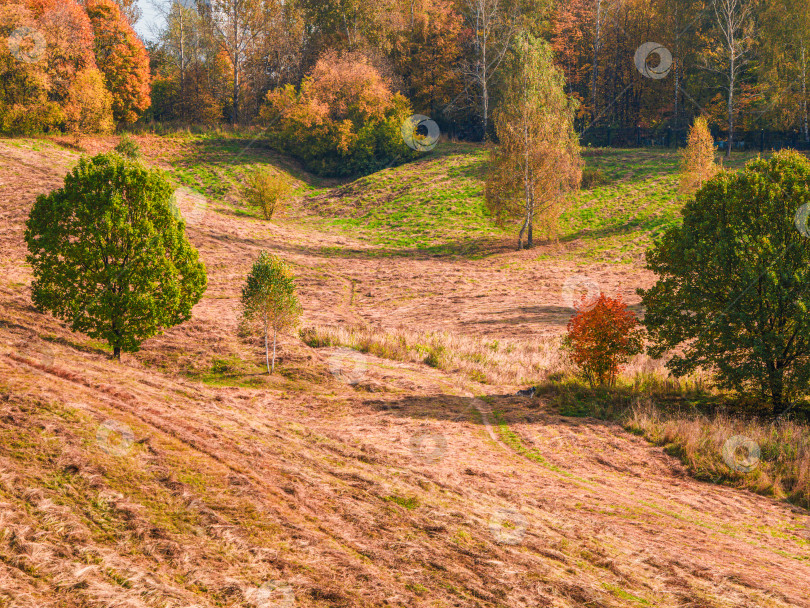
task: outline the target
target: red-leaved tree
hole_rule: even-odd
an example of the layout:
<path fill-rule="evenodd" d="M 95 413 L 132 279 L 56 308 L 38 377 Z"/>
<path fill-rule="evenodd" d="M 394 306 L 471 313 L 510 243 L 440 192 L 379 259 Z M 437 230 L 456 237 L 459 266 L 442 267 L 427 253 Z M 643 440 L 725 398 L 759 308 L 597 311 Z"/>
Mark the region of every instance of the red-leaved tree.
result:
<path fill-rule="evenodd" d="M 611 299 L 602 292 L 597 300 L 588 302 L 584 295 L 577 308 L 577 312 L 568 323 L 565 344 L 574 363 L 578 366 L 589 383 L 593 387 L 603 385 L 614 386 L 619 372 L 630 357 L 641 352 L 643 343 L 636 316 L 621 299 Z"/>
<path fill-rule="evenodd" d="M 136 121 L 140 114 L 150 106 L 150 81 L 149 58 L 144 46 L 119 8 L 113 0 L 88 0 L 86 5 L 87 13 L 91 21 L 95 38 L 94 50 L 98 67 L 103 74 L 107 88 L 112 93 L 113 115 L 116 121 L 130 123 Z"/>

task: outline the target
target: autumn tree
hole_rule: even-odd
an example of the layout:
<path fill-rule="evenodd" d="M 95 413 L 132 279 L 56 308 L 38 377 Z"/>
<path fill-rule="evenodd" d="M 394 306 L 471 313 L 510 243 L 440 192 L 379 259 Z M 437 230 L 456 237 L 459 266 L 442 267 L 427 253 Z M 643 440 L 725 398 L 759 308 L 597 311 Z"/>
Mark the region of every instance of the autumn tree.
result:
<path fill-rule="evenodd" d="M 249 273 L 241 297 L 242 315 L 241 319 L 242 329 L 247 332 L 259 331 L 264 340 L 266 364 L 268 373 L 274 373 L 276 354 L 277 334 L 297 325 L 301 309 L 296 293 L 294 279 L 287 265 L 278 257 L 262 252 Z M 272 331 L 272 364 L 270 358 L 269 337 Z"/>
<path fill-rule="evenodd" d="M 398 35 L 394 46 L 393 57 L 397 71 L 403 79 L 411 101 L 417 111 L 438 120 L 442 113 L 458 100 L 463 90 L 464 83 L 459 73 L 462 57 L 462 16 L 449 0 L 427 0 L 417 7 L 416 2 L 412 2 L 410 22 Z"/>
<path fill-rule="evenodd" d="M 0 96 L 0 131 L 8 133 L 33 133 L 45 129 L 54 128 L 64 121 L 64 113 L 59 104 L 49 99 L 50 81 L 44 59 L 44 38 L 35 36 L 37 29 L 37 19 L 28 7 L 20 3 L 1 3 L 0 8 L 0 34 L 5 42 L 0 45 Z M 26 41 L 20 32 L 29 32 Z M 14 39 L 10 38 L 15 31 L 19 35 Z"/>
<path fill-rule="evenodd" d="M 470 33 L 468 40 L 467 57 L 460 68 L 476 104 L 481 122 L 482 137 L 486 139 L 489 123 L 492 89 L 495 79 L 499 72 L 501 65 L 509 50 L 515 32 L 517 16 L 512 7 L 504 0 L 464 0 L 463 9 L 465 17 L 465 24 Z"/>
<path fill-rule="evenodd" d="M 159 45 L 152 54 L 154 69 L 152 88 L 152 107 L 150 112 L 157 120 L 179 120 L 198 124 L 213 125 L 222 121 L 232 102 L 232 82 L 233 74 L 230 59 L 222 50 L 207 22 L 194 7 L 174 0 L 154 5 L 165 20 L 166 26 L 160 35 Z"/>
<path fill-rule="evenodd" d="M 800 128 L 805 144 L 810 143 L 810 115 L 808 111 L 808 71 L 810 67 L 810 0 L 772 0 L 766 3 L 761 20 L 762 26 L 761 47 L 763 56 L 762 69 L 762 80 L 765 84 L 770 108 L 769 117 L 779 129 Z"/>
<path fill-rule="evenodd" d="M 138 4 L 138 0 L 115 0 L 122 14 L 130 25 L 134 26 L 138 20 L 139 20 L 143 13 Z"/>
<path fill-rule="evenodd" d="M 547 44 L 527 34 L 520 37 L 505 73 L 503 97 L 494 118 L 498 144 L 490 155 L 490 167 L 485 190 L 487 205 L 499 222 L 511 217 L 522 217 L 523 223 L 518 238 L 518 249 L 523 248 L 523 234 L 527 235 L 527 247 L 533 247 L 533 224 L 538 220 L 546 236 L 553 236 L 565 193 L 579 186 L 581 176 L 581 161 L 578 138 L 573 125 L 578 104 L 566 95 L 563 74 L 553 63 L 551 50 Z"/>
<path fill-rule="evenodd" d="M 94 47 L 96 62 L 104 77 L 106 85 L 112 96 L 112 106 L 114 119 L 118 122 L 132 123 L 150 106 L 150 81 L 149 58 L 142 43 L 113 0 L 87 0 L 86 8 L 93 27 L 94 39 Z"/>
<path fill-rule="evenodd" d="M 688 139 L 688 145 L 682 154 L 680 188 L 682 193 L 691 194 L 697 191 L 702 184 L 714 176 L 718 170 L 715 160 L 715 151 L 714 142 L 705 117 L 697 117 L 694 122 L 689 132 Z"/>
<path fill-rule="evenodd" d="M 712 48 L 705 55 L 704 67 L 721 77 L 726 95 L 726 112 L 728 132 L 726 150 L 726 156 L 730 157 L 733 149 L 735 124 L 738 103 L 737 96 L 741 79 L 751 62 L 753 49 L 755 42 L 754 37 L 756 21 L 755 8 L 757 0 L 711 0 L 715 26 L 715 37 Z"/>
<path fill-rule="evenodd" d="M 274 0 L 210 0 L 201 7 L 208 26 L 214 34 L 218 45 L 230 60 L 232 72 L 231 101 L 231 122 L 236 125 L 240 121 L 241 99 L 246 58 L 251 54 L 266 29 L 267 24 L 274 12 L 281 10 L 282 5 Z"/>
<path fill-rule="evenodd" d="M 587 301 L 584 294 L 578 305 L 576 314 L 569 320 L 564 344 L 567 349 L 574 364 L 579 368 L 591 387 L 602 386 L 614 386 L 622 367 L 633 356 L 641 352 L 643 345 L 642 334 L 638 327 L 638 321 L 635 315 L 622 300 L 607 297 L 603 292 L 595 301 Z"/>
<path fill-rule="evenodd" d="M 73 0 L 27 0 L 25 4 L 11 3 L 0 4 L 2 28 L 9 36 L 14 30 L 16 40 L 0 48 L 0 61 L 6 72 L 2 94 L 6 102 L 0 113 L 5 116 L 3 130 L 14 132 L 30 132 L 55 128 L 70 131 L 96 132 L 110 130 L 112 126 L 111 97 L 97 68 L 93 51 L 93 34 L 89 19 L 83 8 Z M 28 33 L 20 38 L 20 32 Z M 18 51 L 22 45 L 23 55 Z"/>
<path fill-rule="evenodd" d="M 268 139 L 274 147 L 302 160 L 310 170 L 322 175 L 354 175 L 372 172 L 394 162 L 403 162 L 416 154 L 405 145 L 401 131 L 404 120 L 412 114 L 408 100 L 393 91 L 391 85 L 363 54 L 331 52 L 322 57 L 300 86 L 286 85 L 269 93 L 260 117 L 261 123 L 268 126 Z"/>
<path fill-rule="evenodd" d="M 27 259 L 33 270 L 32 298 L 36 306 L 67 322 L 71 329 L 108 342 L 116 359 L 124 352 L 137 352 L 142 342 L 166 328 L 189 320 L 193 306 L 201 299 L 207 284 L 205 268 L 186 236 L 184 222 L 176 218 L 172 206 L 174 187 L 162 172 L 110 153 L 82 159 L 66 177 L 62 188 L 37 198 L 26 224 L 25 238 L 29 253 Z"/>

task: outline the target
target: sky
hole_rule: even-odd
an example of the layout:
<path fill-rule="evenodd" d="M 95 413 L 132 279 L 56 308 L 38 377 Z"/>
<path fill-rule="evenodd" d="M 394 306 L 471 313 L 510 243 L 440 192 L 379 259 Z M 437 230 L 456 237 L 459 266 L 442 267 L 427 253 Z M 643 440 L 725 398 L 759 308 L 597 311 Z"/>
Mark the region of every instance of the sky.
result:
<path fill-rule="evenodd" d="M 152 41 L 156 38 L 153 30 L 162 26 L 164 21 L 155 8 L 151 0 L 139 0 L 138 5 L 142 12 L 141 18 L 135 25 L 135 30 L 144 42 Z"/>

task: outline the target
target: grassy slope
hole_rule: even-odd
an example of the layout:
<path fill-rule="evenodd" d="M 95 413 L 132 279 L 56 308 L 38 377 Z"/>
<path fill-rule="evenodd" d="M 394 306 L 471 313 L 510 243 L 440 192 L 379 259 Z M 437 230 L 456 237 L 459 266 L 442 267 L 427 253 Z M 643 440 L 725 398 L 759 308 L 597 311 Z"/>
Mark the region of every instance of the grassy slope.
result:
<path fill-rule="evenodd" d="M 275 247 L 290 253 L 301 234 L 274 241 L 222 182 L 236 183 L 253 164 L 272 162 L 300 177 L 303 189 L 326 187 L 266 152 L 242 153 L 240 141 L 215 144 L 203 140 L 151 155 L 153 161 L 169 164 L 179 179 L 212 196 L 213 217 L 191 232 L 211 272 L 211 288 L 190 322 L 147 344 L 144 352 L 120 365 L 109 361 L 103 348 L 31 309 L 20 240 L 22 223 L 35 193 L 54 187 L 75 156 L 45 142 L 10 142 L 21 154 L 3 151 L 0 160 L 14 184 L 1 185 L 3 259 L 0 382 L 0 606 L 220 606 L 290 606 L 291 592 L 296 606 L 705 606 L 709 607 L 805 605 L 809 539 L 806 517 L 768 499 L 705 486 L 687 479 L 660 452 L 610 426 L 566 421 L 517 398 L 494 398 L 496 433 L 482 425 L 483 417 L 464 392 L 474 386 L 451 372 L 369 357 L 368 381 L 351 388 L 333 380 L 330 353 L 287 344 L 280 378 L 232 387 L 222 353 L 235 352 L 252 361 L 257 353 L 234 339 L 224 306 L 238 288 L 237 277 L 256 247 Z M 440 233 L 460 215 L 437 206 L 432 230 L 409 241 L 409 222 L 419 221 L 396 196 L 389 202 L 378 196 L 373 205 L 402 211 L 401 239 L 380 243 L 388 249 L 441 246 Z M 441 432 L 448 446 L 440 463 L 414 454 L 412 438 Z M 500 542 L 492 517 L 517 510 L 529 524 L 504 522 L 503 530 L 518 530 L 519 543 Z M 108 419 L 132 429 L 134 444 L 107 439 Z M 213 361 L 207 374 L 189 373 L 181 360 Z M 474 219 L 474 239 L 499 237 Z M 467 151 L 451 173 L 476 164 L 474 151 Z M 322 288 L 307 275 L 304 285 L 309 301 Z M 340 226 L 372 238 L 360 221 Z M 462 194 L 474 177 L 452 175 Z M 213 148 L 205 162 L 196 157 L 197 146 Z M 474 203 L 474 195 L 454 194 L 465 201 L 455 208 Z"/>

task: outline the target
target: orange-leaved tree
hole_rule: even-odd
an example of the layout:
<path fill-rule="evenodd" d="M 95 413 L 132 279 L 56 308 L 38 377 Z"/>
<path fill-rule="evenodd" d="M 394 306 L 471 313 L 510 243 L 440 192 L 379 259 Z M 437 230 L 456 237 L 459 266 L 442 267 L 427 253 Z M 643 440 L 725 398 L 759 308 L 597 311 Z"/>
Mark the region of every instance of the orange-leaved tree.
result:
<path fill-rule="evenodd" d="M 97 64 L 104 76 L 107 88 L 112 93 L 113 115 L 116 121 L 130 123 L 135 122 L 141 113 L 150 106 L 150 81 L 149 58 L 144 46 L 119 8 L 113 0 L 88 0 L 86 6 L 92 25 L 95 38 L 94 50 Z"/>
<path fill-rule="evenodd" d="M 619 372 L 630 357 L 642 351 L 642 332 L 638 328 L 638 321 L 635 315 L 621 299 L 609 298 L 602 292 L 597 300 L 588 302 L 584 294 L 577 308 L 577 312 L 570 320 L 567 327 L 567 335 L 564 341 L 572 360 L 581 370 L 591 387 L 605 385 L 614 387 Z"/>
<path fill-rule="evenodd" d="M 368 174 L 396 161 L 411 158 L 411 151 L 405 144 L 401 129 L 403 123 L 412 113 L 408 100 L 399 94 L 367 57 L 360 53 L 340 53 L 329 51 L 323 55 L 297 88 L 290 84 L 267 93 L 266 102 L 260 113 L 260 122 L 269 126 L 268 135 L 271 145 L 302 160 L 310 170 L 320 175 L 337 176 Z"/>

